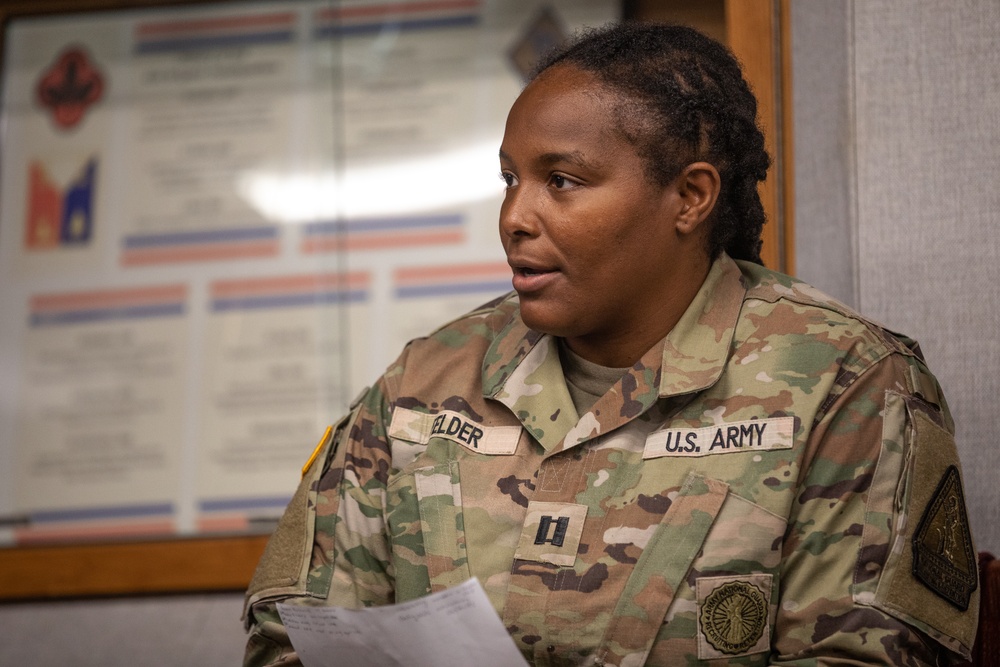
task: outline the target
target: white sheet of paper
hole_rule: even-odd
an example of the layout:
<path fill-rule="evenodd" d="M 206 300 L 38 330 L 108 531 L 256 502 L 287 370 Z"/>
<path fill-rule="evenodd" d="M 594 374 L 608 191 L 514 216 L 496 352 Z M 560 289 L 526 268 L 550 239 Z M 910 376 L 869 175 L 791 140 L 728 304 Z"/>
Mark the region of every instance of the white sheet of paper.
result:
<path fill-rule="evenodd" d="M 312 607 L 278 603 L 277 608 L 293 645 L 304 667 L 336 667 L 344 665 L 355 667 L 466 667 L 472 663 L 502 667 L 526 667 L 526 663 L 490 603 L 477 579 L 473 578 L 456 587 L 402 604 L 353 610 L 335 607 Z"/>

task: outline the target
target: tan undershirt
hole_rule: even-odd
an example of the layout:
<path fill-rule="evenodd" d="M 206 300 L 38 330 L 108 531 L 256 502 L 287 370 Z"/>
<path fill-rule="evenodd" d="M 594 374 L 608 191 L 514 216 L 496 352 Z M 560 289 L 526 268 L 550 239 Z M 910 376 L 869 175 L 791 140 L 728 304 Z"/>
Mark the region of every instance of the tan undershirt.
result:
<path fill-rule="evenodd" d="M 583 415 L 601 397 L 627 372 L 630 368 L 615 368 L 598 365 L 583 358 L 571 351 L 565 341 L 560 338 L 559 342 L 560 358 L 568 391 L 578 414 Z"/>

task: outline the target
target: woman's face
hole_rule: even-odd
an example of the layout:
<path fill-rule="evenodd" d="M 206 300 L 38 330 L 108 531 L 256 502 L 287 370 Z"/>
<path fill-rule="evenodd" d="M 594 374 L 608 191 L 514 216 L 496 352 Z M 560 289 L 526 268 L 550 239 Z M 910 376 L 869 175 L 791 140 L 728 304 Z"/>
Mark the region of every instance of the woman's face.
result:
<path fill-rule="evenodd" d="M 565 338 L 575 352 L 604 365 L 630 365 L 673 326 L 704 279 L 708 264 L 707 251 L 698 246 L 704 270 L 692 271 L 689 239 L 679 233 L 675 222 L 686 203 L 676 182 L 663 186 L 652 185 L 645 175 L 643 159 L 616 128 L 612 93 L 591 74 L 570 65 L 557 65 L 540 75 L 522 92 L 509 113 L 500 153 L 501 173 L 507 185 L 500 215 L 500 238 L 514 272 L 513 285 L 520 298 L 522 318 L 530 328 Z M 637 337 L 649 340 L 649 345 L 633 355 L 616 354 Z"/>

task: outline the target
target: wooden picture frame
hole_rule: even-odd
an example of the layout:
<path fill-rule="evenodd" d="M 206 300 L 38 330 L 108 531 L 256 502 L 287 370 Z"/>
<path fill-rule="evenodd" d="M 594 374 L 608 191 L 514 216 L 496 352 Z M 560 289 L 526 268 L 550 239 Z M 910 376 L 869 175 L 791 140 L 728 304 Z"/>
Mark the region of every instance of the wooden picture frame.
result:
<path fill-rule="evenodd" d="M 0 549 L 0 601 L 244 590 L 268 539 L 261 534 L 226 537 L 201 537 L 107 543 L 61 544 Z M 789 0 L 726 0 L 713 4 L 696 0 L 643 0 L 625 3 L 626 15 L 642 20 L 674 20 L 694 23 L 710 34 L 724 37 L 741 61 L 760 102 L 760 114 L 771 154 L 775 157 L 773 174 L 761 190 L 770 223 L 765 227 L 765 264 L 788 273 L 794 272 L 792 207 L 793 203 L 789 25 Z M 202 3 L 206 0 L 33 0 L 0 1 L 0 21 L 5 27 L 7 20 L 18 16 L 144 8 Z"/>
<path fill-rule="evenodd" d="M 0 601 L 20 601 L 25 600 L 234 591 L 245 590 L 267 541 L 267 535 L 241 535 L 220 537 L 199 537 L 101 543 L 57 543 L 39 546 L 14 546 L 0 549 Z M 8 20 L 21 17 L 208 4 L 210 0 L 0 0 L 0 55 Z M 216 4 L 234 0 L 211 0 Z"/>

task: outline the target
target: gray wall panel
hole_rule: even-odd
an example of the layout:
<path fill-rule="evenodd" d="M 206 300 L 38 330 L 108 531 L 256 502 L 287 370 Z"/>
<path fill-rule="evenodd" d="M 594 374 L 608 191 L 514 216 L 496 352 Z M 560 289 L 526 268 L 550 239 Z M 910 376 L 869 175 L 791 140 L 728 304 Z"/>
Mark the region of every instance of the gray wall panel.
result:
<path fill-rule="evenodd" d="M 845 0 L 791 3 L 792 41 L 794 162 L 795 196 L 795 251 L 797 276 L 846 303 L 857 307 L 855 176 L 854 154 L 853 73 L 851 58 L 851 4 Z"/>
<path fill-rule="evenodd" d="M 792 4 L 797 274 L 889 326 L 919 339 L 948 396 L 958 424 L 958 443 L 964 466 L 971 518 L 978 547 L 1000 553 L 1000 485 L 995 483 L 997 409 L 993 406 L 1000 389 L 1000 347 L 995 333 L 1000 327 L 1000 133 L 1000 56 L 995 37 L 1000 28 L 1000 3 L 990 0 L 907 3 L 877 0 L 863 2 L 798 0 Z"/>
<path fill-rule="evenodd" d="M 863 312 L 919 339 L 930 363 L 945 388 L 955 414 L 974 532 L 979 548 L 1000 551 L 1000 486 L 996 482 L 996 398 L 1000 393 L 1000 233 L 1000 196 L 997 185 L 1000 175 L 1000 57 L 995 36 L 1000 26 L 1000 3 L 987 0 L 909 3 L 868 0 L 854 4 L 854 87 L 856 99 L 859 305 Z"/>

